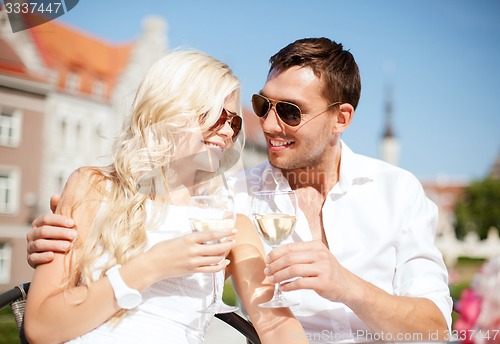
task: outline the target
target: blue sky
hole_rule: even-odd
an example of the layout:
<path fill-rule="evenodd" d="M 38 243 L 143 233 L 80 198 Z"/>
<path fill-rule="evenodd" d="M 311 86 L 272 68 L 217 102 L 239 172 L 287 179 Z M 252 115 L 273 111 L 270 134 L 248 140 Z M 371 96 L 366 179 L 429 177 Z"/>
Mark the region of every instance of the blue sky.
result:
<path fill-rule="evenodd" d="M 352 125 L 344 135 L 344 139 L 355 151 L 379 158 L 379 143 L 384 123 L 384 98 L 386 85 L 393 84 L 394 129 L 401 145 L 400 166 L 411 171 L 419 178 L 428 179 L 447 177 L 453 179 L 476 179 L 485 177 L 500 149 L 500 1 L 494 0 L 348 0 L 311 0 L 241 1 L 229 0 L 80 0 L 79 5 L 58 20 L 114 43 L 129 42 L 138 37 L 144 17 L 151 15 L 161 16 L 167 21 L 169 48 L 183 46 L 202 50 L 228 63 L 242 80 L 243 101 L 248 106 L 251 94 L 260 90 L 267 74 L 269 57 L 283 46 L 299 38 L 324 36 L 341 43 L 354 54 L 360 68 L 362 79 L 362 96 Z"/>

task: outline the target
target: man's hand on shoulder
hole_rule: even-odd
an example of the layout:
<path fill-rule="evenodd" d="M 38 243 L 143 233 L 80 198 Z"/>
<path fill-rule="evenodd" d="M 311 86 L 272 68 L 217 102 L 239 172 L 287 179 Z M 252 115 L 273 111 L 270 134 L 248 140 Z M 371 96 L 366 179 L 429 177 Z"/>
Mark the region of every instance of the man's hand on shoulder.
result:
<path fill-rule="evenodd" d="M 53 214 L 44 214 L 37 217 L 32 223 L 32 230 L 27 233 L 27 260 L 29 265 L 34 268 L 39 265 L 47 263 L 53 260 L 55 252 L 67 252 L 71 246 L 71 242 L 76 238 L 77 234 L 73 219 L 66 216 Z M 60 196 L 52 196 L 50 204 L 51 210 L 55 211 Z"/>

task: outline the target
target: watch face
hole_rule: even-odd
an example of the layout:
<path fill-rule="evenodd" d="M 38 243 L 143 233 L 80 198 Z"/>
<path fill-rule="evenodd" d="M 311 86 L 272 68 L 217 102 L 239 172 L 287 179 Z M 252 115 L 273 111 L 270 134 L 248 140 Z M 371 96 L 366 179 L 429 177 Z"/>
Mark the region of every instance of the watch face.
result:
<path fill-rule="evenodd" d="M 137 306 L 142 302 L 142 298 L 140 294 L 131 293 L 131 294 L 124 295 L 120 298 L 118 303 L 120 307 L 127 309 L 131 309 L 136 307 Z"/>

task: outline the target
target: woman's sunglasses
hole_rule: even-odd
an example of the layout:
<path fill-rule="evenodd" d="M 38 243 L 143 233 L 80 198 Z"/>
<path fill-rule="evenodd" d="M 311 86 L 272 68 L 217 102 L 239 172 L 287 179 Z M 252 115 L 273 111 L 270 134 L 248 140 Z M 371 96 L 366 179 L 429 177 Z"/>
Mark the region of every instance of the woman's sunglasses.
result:
<path fill-rule="evenodd" d="M 304 115 L 301 112 L 300 108 L 295 104 L 283 101 L 275 101 L 263 96 L 259 94 L 254 94 L 252 97 L 252 106 L 254 111 L 258 117 L 265 117 L 269 112 L 272 108 L 274 104 L 275 110 L 281 120 L 286 124 L 293 127 L 298 126 L 301 122 Z M 341 102 L 336 102 L 329 105 L 326 109 L 319 113 L 311 117 L 311 118 L 319 115 L 327 111 L 331 107 L 338 104 L 341 104 Z"/>
<path fill-rule="evenodd" d="M 233 113 L 223 108 L 220 116 L 216 123 L 209 128 L 209 130 L 214 132 L 220 130 L 225 124 L 225 123 L 229 121 L 230 126 L 233 131 L 232 141 L 235 141 L 242 127 L 242 118 L 235 113 Z"/>

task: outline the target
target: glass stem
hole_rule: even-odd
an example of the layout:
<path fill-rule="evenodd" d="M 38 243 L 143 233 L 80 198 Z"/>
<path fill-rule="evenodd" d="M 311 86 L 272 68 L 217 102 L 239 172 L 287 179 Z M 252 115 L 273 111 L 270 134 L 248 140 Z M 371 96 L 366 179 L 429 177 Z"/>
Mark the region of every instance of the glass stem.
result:
<path fill-rule="evenodd" d="M 282 296 L 281 292 L 279 288 L 279 283 L 275 283 L 274 288 L 274 292 L 273 299 L 278 299 L 282 298 Z"/>
<path fill-rule="evenodd" d="M 217 301 L 217 296 L 218 292 L 217 283 L 216 273 L 214 273 L 212 274 L 213 280 L 213 297 L 212 304 L 215 304 Z"/>

